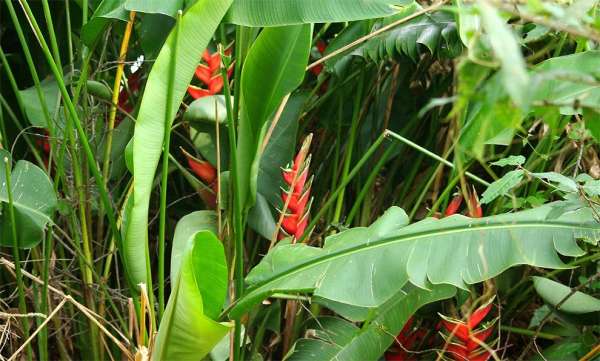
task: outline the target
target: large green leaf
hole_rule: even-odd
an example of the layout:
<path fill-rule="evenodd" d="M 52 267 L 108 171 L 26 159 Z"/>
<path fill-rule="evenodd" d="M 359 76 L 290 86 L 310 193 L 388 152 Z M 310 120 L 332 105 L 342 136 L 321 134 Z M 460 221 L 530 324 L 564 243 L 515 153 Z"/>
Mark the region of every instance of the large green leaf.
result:
<path fill-rule="evenodd" d="M 534 286 L 538 294 L 548 303 L 555 307 L 560 303 L 561 304 L 558 310 L 569 313 L 580 314 L 600 311 L 600 299 L 588 295 L 578 291 L 573 293 L 572 289 L 562 284 L 546 278 L 534 276 L 533 279 Z M 562 302 L 567 297 L 566 301 Z"/>
<path fill-rule="evenodd" d="M 347 360 L 351 361 L 378 360 L 394 341 L 394 336 L 398 334 L 412 314 L 425 304 L 452 297 L 455 293 L 455 288 L 448 285 L 433 286 L 431 291 L 410 287 L 393 296 L 390 300 L 380 307 L 372 310 L 372 319 L 365 327 L 359 328 L 353 324 L 344 320 L 328 316 L 319 318 L 313 326 L 315 339 L 302 339 L 297 342 L 291 355 L 287 360 L 297 361 L 314 359 L 314 355 L 318 354 L 320 360 Z"/>
<path fill-rule="evenodd" d="M 171 99 L 167 99 L 167 85 L 169 77 L 169 67 L 174 50 L 173 31 L 169 36 L 153 66 L 148 78 L 135 127 L 133 143 L 134 202 L 130 217 L 123 253 L 128 266 L 130 280 L 135 284 L 142 282 L 147 283 L 147 265 L 143 255 L 148 254 L 147 238 L 148 210 L 154 176 L 161 153 L 165 132 L 165 118 L 167 102 L 172 102 L 172 112 L 166 117 L 172 121 L 185 94 L 201 55 L 228 8 L 232 0 L 199 0 L 186 11 L 181 20 L 174 79 L 174 85 Z"/>
<path fill-rule="evenodd" d="M 566 267 L 558 255 L 579 256 L 583 254 L 576 241 L 583 238 L 595 244 L 600 237 L 600 225 L 595 222 L 592 210 L 578 203 L 556 202 L 525 211 L 477 219 L 457 215 L 441 219 L 427 219 L 405 227 L 407 217 L 403 209 L 392 207 L 371 226 L 351 229 L 327 238 L 323 249 L 304 245 L 282 245 L 275 248 L 249 273 L 247 280 L 249 287 L 246 294 L 231 311 L 232 316 L 238 316 L 264 298 L 275 292 L 313 292 L 315 296 L 346 304 L 364 307 L 376 307 L 382 304 L 409 282 L 422 288 L 429 288 L 433 284 L 448 284 L 465 288 L 467 284 L 477 283 L 495 276 L 512 266 L 524 264 L 548 268 Z"/>
<path fill-rule="evenodd" d="M 193 235 L 181 259 L 181 266 L 177 275 L 173 280 L 172 291 L 160 325 L 153 354 L 153 360 L 199 360 L 209 353 L 212 349 L 228 332 L 230 328 L 229 324 L 215 322 L 207 313 L 207 304 L 218 302 L 222 306 L 225 300 L 227 284 L 227 269 L 224 251 L 222 244 L 210 231 L 201 231 Z"/>
<path fill-rule="evenodd" d="M 269 26 L 277 26 L 312 23 L 342 22 L 381 17 L 390 15 L 397 11 L 395 6 L 402 6 L 410 4 L 413 0 L 324 0 L 235 0 L 226 18 L 230 22 L 241 25 L 258 27 Z"/>
<path fill-rule="evenodd" d="M 18 242 L 20 248 L 31 248 L 38 244 L 43 238 L 46 225 L 52 221 L 52 217 L 57 204 L 57 198 L 52 183 L 45 172 L 37 166 L 25 160 L 19 160 L 11 173 L 11 187 Z M 0 217 L 0 246 L 13 246 L 13 240 L 11 230 L 11 221 L 9 217 L 8 206 L 9 201 L 6 178 L 6 166 L 11 166 L 11 155 L 3 148 L 0 152 L 0 199 L 2 210 Z M 8 164 L 3 161 L 8 158 Z"/>
<path fill-rule="evenodd" d="M 20 95 L 22 98 L 26 114 L 30 124 L 36 127 L 48 128 L 42 104 L 36 90 L 35 86 L 19 91 Z M 51 117 L 55 116 L 57 111 L 59 108 L 59 90 L 55 78 L 47 78 L 40 83 L 41 89 L 45 99 L 46 106 Z"/>
<path fill-rule="evenodd" d="M 239 130 L 237 153 L 238 172 L 237 176 L 239 197 L 243 206 L 251 207 L 255 200 L 259 153 L 267 121 L 276 111 L 285 95 L 292 92 L 303 81 L 311 45 L 312 25 L 297 25 L 284 27 L 264 29 L 260 34 L 250 49 L 243 67 L 241 79 L 241 85 L 243 100 Z"/>

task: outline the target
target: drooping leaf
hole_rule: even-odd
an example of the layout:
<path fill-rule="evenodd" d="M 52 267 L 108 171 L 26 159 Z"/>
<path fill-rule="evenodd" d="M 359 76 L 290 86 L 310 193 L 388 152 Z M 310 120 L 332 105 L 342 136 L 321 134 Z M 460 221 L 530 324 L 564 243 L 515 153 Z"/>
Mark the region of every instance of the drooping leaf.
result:
<path fill-rule="evenodd" d="M 214 322 L 215 316 L 207 313 L 211 306 L 215 310 L 217 304 L 221 308 L 225 300 L 227 285 L 227 269 L 224 251 L 222 244 L 210 231 L 200 231 L 193 235 L 181 259 L 181 266 L 173 281 L 172 291 L 158 331 L 152 356 L 154 360 L 184 360 L 201 359 L 209 353 L 212 349 L 228 332 L 231 324 Z"/>
<path fill-rule="evenodd" d="M 159 52 L 172 29 L 175 24 L 175 18 L 159 13 L 147 13 L 138 15 L 137 25 L 135 28 L 137 36 L 144 54 L 145 59 L 154 59 L 158 56 Z"/>
<path fill-rule="evenodd" d="M 475 11 L 475 6 L 463 0 L 457 0 L 456 5 L 458 10 L 457 19 L 460 39 L 461 39 L 464 45 L 470 48 L 473 46 L 473 40 L 481 31 L 481 19 Z"/>
<path fill-rule="evenodd" d="M 232 0 L 199 0 L 185 12 L 181 20 L 173 90 L 171 99 L 166 99 L 169 67 L 173 53 L 174 33 L 170 34 L 154 64 L 148 78 L 135 127 L 133 142 L 134 202 L 123 250 L 125 260 L 129 263 L 128 267 L 130 279 L 134 285 L 141 282 L 147 283 L 146 261 L 142 255 L 147 254 L 147 230 L 149 203 L 155 173 L 162 150 L 165 128 L 165 118 L 167 102 L 172 102 L 172 113 L 166 117 L 172 122 L 193 75 L 201 55 L 228 8 Z"/>
<path fill-rule="evenodd" d="M 86 46 L 91 46 L 99 37 L 113 19 L 125 22 L 128 21 L 129 14 L 128 13 L 124 6 L 127 0 L 102 0 L 87 23 L 83 27 L 81 31 L 81 39 Z"/>
<path fill-rule="evenodd" d="M 11 172 L 11 187 L 17 234 L 17 239 L 20 248 L 31 248 L 38 244 L 43 238 L 45 229 L 48 223 L 52 221 L 53 214 L 57 205 L 57 198 L 51 181 L 43 170 L 34 164 L 24 160 L 19 160 Z M 2 209 L 0 216 L 0 246 L 13 247 L 13 240 L 11 230 L 11 221 L 8 210 L 9 195 L 7 187 L 6 174 L 6 167 L 12 167 L 12 158 L 6 150 L 0 149 L 0 202 Z M 8 164 L 3 160 L 8 158 Z"/>
<path fill-rule="evenodd" d="M 530 210 L 476 219 L 457 215 L 441 219 L 427 219 L 405 227 L 401 219 L 406 219 L 406 214 L 401 209 L 392 207 L 378 220 L 368 228 L 354 228 L 327 238 L 323 249 L 304 245 L 283 245 L 276 247 L 249 273 L 247 280 L 249 287 L 246 294 L 231 311 L 231 315 L 238 316 L 250 307 L 274 292 L 312 292 L 316 296 L 360 307 L 378 307 L 409 282 L 424 289 L 434 284 L 449 284 L 464 288 L 468 284 L 477 283 L 495 276 L 514 265 L 525 264 L 549 268 L 566 267 L 557 255 L 579 256 L 584 253 L 577 245 L 576 240 L 583 238 L 595 244 L 600 237 L 600 226 L 595 222 L 592 211 L 581 204 L 569 202 L 555 202 Z"/>
<path fill-rule="evenodd" d="M 382 58 L 393 57 L 397 55 L 407 56 L 414 61 L 418 60 L 420 55 L 425 51 L 433 55 L 441 53 L 447 56 L 455 56 L 459 54 L 461 49 L 458 37 L 455 20 L 452 15 L 445 12 L 434 12 L 436 13 L 422 15 L 376 37 L 371 39 L 353 53 L 362 51 L 364 55 L 376 61 Z M 421 9 L 420 5 L 414 4 L 394 15 L 383 19 L 372 29 L 383 27 L 408 16 Z"/>
<path fill-rule="evenodd" d="M 537 292 L 546 302 L 555 307 L 569 295 L 568 299 L 562 303 L 558 309 L 563 312 L 579 314 L 594 312 L 600 311 L 600 299 L 588 295 L 578 291 L 573 293 L 571 288 L 547 278 L 535 276 L 533 278 L 534 286 Z"/>
<path fill-rule="evenodd" d="M 267 121 L 276 111 L 285 95 L 292 92 L 303 81 L 311 44 L 312 28 L 311 24 L 276 28 L 267 28 L 262 31 L 250 49 L 243 67 L 241 81 L 241 87 L 244 105 L 241 112 L 238 138 L 237 157 L 238 171 L 237 176 L 239 196 L 242 204 L 249 208 L 254 202 L 256 191 L 256 180 L 261 147 Z"/>
<path fill-rule="evenodd" d="M 193 240 L 192 236 L 200 231 L 210 231 L 215 234 L 217 233 L 217 228 L 216 224 L 217 220 L 216 212 L 204 210 L 190 213 L 185 216 L 178 221 L 175 230 L 173 238 L 173 243 L 171 253 L 171 266 L 170 273 L 171 279 L 175 279 L 179 270 L 181 264 L 181 260 L 187 248 L 189 248 L 189 242 Z"/>
<path fill-rule="evenodd" d="M 176 17 L 178 11 L 184 9 L 184 0 L 171 0 L 167 1 L 161 0 L 126 0 L 124 7 L 126 10 L 140 12 L 144 13 L 159 14 L 167 15 L 172 17 Z"/>
<path fill-rule="evenodd" d="M 514 170 L 507 173 L 502 177 L 491 184 L 490 184 L 486 190 L 482 195 L 481 203 L 486 204 L 491 202 L 500 196 L 506 195 L 515 187 L 521 182 L 524 176 L 524 171 L 519 169 L 518 170 Z"/>
<path fill-rule="evenodd" d="M 501 65 L 501 80 L 506 90 L 515 104 L 523 108 L 527 108 L 529 101 L 529 75 L 526 69 L 526 65 L 516 38 L 510 29 L 498 14 L 495 8 L 485 1 L 479 1 L 479 7 L 482 24 L 488 35 L 495 56 L 499 61 Z"/>
<path fill-rule="evenodd" d="M 397 6 L 404 6 L 410 4 L 411 0 L 330 0 L 326 1 L 316 0 L 235 0 L 226 18 L 227 21 L 240 25 L 258 27 L 281 26 L 314 23 L 342 22 L 381 17 L 390 15 L 397 11 Z"/>
<path fill-rule="evenodd" d="M 296 361 L 313 359 L 314 355 L 319 355 L 319 360 L 352 360 L 356 361 L 369 360 L 377 360 L 388 348 L 394 341 L 394 336 L 398 334 L 412 314 L 425 304 L 452 297 L 455 293 L 455 288 L 448 285 L 433 286 L 431 291 L 410 287 L 393 296 L 390 300 L 380 307 L 373 310 L 374 316 L 367 326 L 361 329 L 349 322 L 338 318 L 328 317 L 319 318 L 313 327 L 316 339 L 301 339 L 296 343 L 293 354 L 287 359 Z"/>

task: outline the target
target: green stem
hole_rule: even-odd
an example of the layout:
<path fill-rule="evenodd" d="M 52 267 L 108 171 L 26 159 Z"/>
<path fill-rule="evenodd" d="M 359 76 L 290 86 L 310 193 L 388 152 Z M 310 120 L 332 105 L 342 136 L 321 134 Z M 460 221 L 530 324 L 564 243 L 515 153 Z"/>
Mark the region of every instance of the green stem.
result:
<path fill-rule="evenodd" d="M 544 332 L 537 332 L 533 330 L 531 330 L 520 328 L 502 325 L 499 326 L 501 330 L 510 332 L 522 335 L 541 338 L 542 339 L 553 340 L 557 340 L 561 338 L 561 336 L 548 333 Z"/>
<path fill-rule="evenodd" d="M 174 89 L 176 64 L 178 45 L 178 38 L 181 25 L 181 10 L 177 18 L 177 22 L 173 39 L 173 54 L 169 66 L 169 76 L 167 86 L 167 100 L 165 115 L 165 134 L 162 161 L 162 175 L 160 193 L 160 208 L 159 231 L 159 240 L 158 277 L 159 309 L 159 319 L 161 319 L 164 312 L 165 304 L 164 284 L 165 264 L 165 240 L 166 224 L 167 202 L 167 190 L 170 144 L 172 119 L 169 118 L 172 112 L 173 106 L 172 98 Z"/>
<path fill-rule="evenodd" d="M 5 169 L 5 179 L 8 198 L 8 210 L 10 222 L 10 229 L 13 246 L 13 253 L 18 291 L 19 303 L 19 312 L 24 315 L 27 314 L 27 310 L 22 272 L 21 271 L 19 251 L 19 243 L 17 235 L 17 231 L 16 220 L 14 210 L 13 198 L 11 186 L 11 161 L 6 155 L 3 160 Z M 21 318 L 25 340 L 29 338 L 29 323 L 26 317 Z M 31 345 L 27 345 L 27 360 L 32 361 L 32 350 Z"/>
<path fill-rule="evenodd" d="M 348 177 L 354 145 L 356 139 L 360 117 L 362 100 L 362 96 L 364 81 L 364 73 L 362 73 L 357 86 L 357 89 L 354 101 L 353 114 L 350 132 L 350 137 L 346 146 L 346 154 L 344 161 L 341 177 L 341 182 L 347 184 L 350 182 L 345 182 Z M 345 186 L 338 195 L 335 211 L 333 219 L 333 223 L 339 223 L 344 202 Z"/>
<path fill-rule="evenodd" d="M 232 188 L 233 200 L 233 212 L 232 210 L 235 261 L 234 268 L 234 280 L 235 298 L 238 299 L 243 296 L 244 288 L 244 260 L 243 255 L 244 247 L 243 243 L 244 239 L 244 233 L 243 206 L 239 194 L 240 185 L 237 173 L 237 162 L 235 109 L 231 102 L 231 93 L 228 81 L 224 81 L 224 91 L 227 111 L 228 129 L 230 152 L 230 169 L 232 182 L 230 182 Z M 236 319 L 234 330 L 234 349 L 233 361 L 242 360 L 242 348 L 240 342 L 242 339 L 242 327 L 240 319 Z M 230 64 L 225 64 L 221 71 L 222 76 L 227 79 L 226 69 Z M 239 101 L 239 93 L 236 94 L 235 101 Z M 239 65 L 239 60 L 237 60 L 236 66 Z M 236 85 L 240 82 L 236 79 Z"/>
<path fill-rule="evenodd" d="M 345 224 L 351 225 L 354 218 L 358 211 L 363 200 L 370 191 L 371 191 L 373 183 L 374 183 L 382 167 L 384 166 L 392 152 L 395 150 L 395 144 L 391 144 L 385 152 L 381 157 L 371 172 L 364 185 L 357 197 L 347 217 Z"/>
<path fill-rule="evenodd" d="M 454 164 L 434 153 L 428 150 L 392 131 L 387 131 L 387 134 L 392 137 L 421 152 L 436 160 L 452 169 L 456 168 Z M 477 182 L 487 187 L 491 184 L 486 181 L 467 171 L 468 172 L 463 173 L 468 177 Z"/>

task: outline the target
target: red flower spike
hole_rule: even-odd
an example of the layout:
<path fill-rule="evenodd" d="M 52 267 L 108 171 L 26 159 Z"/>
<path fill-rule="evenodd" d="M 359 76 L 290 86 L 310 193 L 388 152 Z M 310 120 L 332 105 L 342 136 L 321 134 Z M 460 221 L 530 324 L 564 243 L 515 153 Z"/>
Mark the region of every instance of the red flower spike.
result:
<path fill-rule="evenodd" d="M 202 82 L 206 84 L 210 82 L 211 77 L 212 73 L 210 69 L 210 68 L 203 64 L 199 64 L 196 69 L 195 72 L 196 77 Z"/>
<path fill-rule="evenodd" d="M 470 361 L 486 361 L 490 359 L 491 355 L 490 351 L 484 350 L 481 354 L 473 355 L 470 356 Z"/>
<path fill-rule="evenodd" d="M 443 319 L 442 322 L 444 327 L 449 333 L 453 333 L 456 338 L 462 341 L 465 341 L 469 339 L 469 330 L 467 326 L 461 322 L 454 323 L 448 320 Z"/>
<path fill-rule="evenodd" d="M 204 89 L 191 85 L 189 86 L 188 87 L 188 93 L 195 99 L 201 98 L 203 97 L 212 95 L 209 90 Z"/>
<path fill-rule="evenodd" d="M 476 192 L 473 188 L 473 192 L 470 194 L 469 205 L 470 210 L 469 212 L 469 216 L 473 218 L 481 218 L 483 215 L 482 209 Z"/>
<path fill-rule="evenodd" d="M 481 322 L 489 313 L 492 307 L 492 303 L 489 304 L 479 308 L 475 311 L 472 313 L 467 322 L 468 326 L 468 327 L 472 329 L 478 326 Z"/>
<path fill-rule="evenodd" d="M 454 336 L 447 348 L 447 352 L 451 358 L 457 361 L 486 361 L 491 357 L 491 353 L 480 345 L 484 342 L 494 333 L 494 324 L 490 325 L 486 328 L 482 329 L 474 330 L 490 312 L 493 304 L 490 302 L 479 308 L 470 315 L 465 323 L 442 316 L 442 324 L 449 334 L 454 331 Z"/>
<path fill-rule="evenodd" d="M 307 228 L 310 205 L 309 205 L 311 182 L 307 182 L 308 172 L 310 161 L 310 156 L 307 157 L 308 150 L 313 136 L 309 135 L 304 141 L 300 150 L 294 159 L 292 165 L 283 170 L 282 176 L 287 188 L 282 191 L 281 198 L 284 204 L 283 214 L 281 220 L 281 229 L 278 238 L 280 239 L 286 236 L 293 236 L 295 241 L 303 235 Z"/>
<path fill-rule="evenodd" d="M 462 203 L 463 199 L 462 195 L 456 195 L 449 204 L 445 212 L 445 216 L 449 216 L 453 215 L 457 213 Z"/>
<path fill-rule="evenodd" d="M 319 52 L 322 54 L 326 51 L 327 45 L 323 40 L 318 40 L 316 44 L 316 46 Z"/>
<path fill-rule="evenodd" d="M 461 361 L 469 361 L 469 353 L 465 346 L 458 344 L 450 343 L 452 344 L 449 344 L 446 350 L 451 356 L 454 360 Z"/>
<path fill-rule="evenodd" d="M 219 53 L 214 53 L 212 54 L 206 49 L 201 57 L 205 64 L 200 63 L 197 67 L 195 72 L 196 78 L 206 87 L 204 88 L 192 85 L 188 86 L 188 93 L 195 99 L 217 94 L 221 92 L 223 88 L 224 82 L 221 72 L 221 65 L 222 59 Z M 227 71 L 227 77 L 229 78 L 233 72 L 233 62 Z M 231 54 L 231 50 L 229 47 L 225 52 L 226 55 Z"/>
<path fill-rule="evenodd" d="M 488 327 L 488 328 L 471 334 L 471 336 L 468 341 L 467 339 L 466 345 L 467 349 L 473 350 L 478 348 L 480 345 L 480 343 L 485 342 L 489 336 L 491 336 L 494 330 L 493 326 Z"/>
<path fill-rule="evenodd" d="M 194 174 L 207 185 L 212 186 L 215 181 L 217 177 L 217 170 L 209 162 L 201 160 L 193 156 L 187 152 L 183 149 L 181 149 L 187 159 L 188 165 L 191 169 Z"/>

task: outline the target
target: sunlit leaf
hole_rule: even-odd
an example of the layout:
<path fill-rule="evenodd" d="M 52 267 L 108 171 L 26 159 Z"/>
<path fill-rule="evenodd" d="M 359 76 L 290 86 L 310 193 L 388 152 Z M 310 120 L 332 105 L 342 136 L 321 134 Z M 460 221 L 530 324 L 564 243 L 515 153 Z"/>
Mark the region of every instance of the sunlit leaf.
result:
<path fill-rule="evenodd" d="M 246 294 L 230 312 L 234 316 L 242 314 L 250 307 L 274 292 L 310 292 L 319 297 L 362 307 L 378 307 L 409 283 L 426 288 L 434 284 L 447 284 L 463 287 L 494 277 L 512 266 L 524 264 L 548 268 L 561 268 L 566 267 L 558 255 L 579 256 L 585 253 L 577 246 L 577 240 L 583 238 L 594 244 L 600 237 L 600 226 L 596 222 L 590 209 L 576 203 L 556 202 L 525 211 L 475 219 L 457 215 L 441 219 L 427 219 L 405 227 L 406 214 L 401 209 L 393 207 L 368 228 L 354 228 L 327 238 L 323 248 L 310 247 L 303 244 L 277 246 L 247 276 L 249 287 Z"/>

